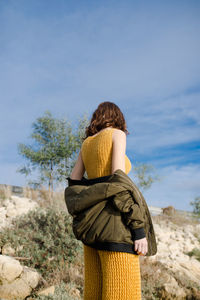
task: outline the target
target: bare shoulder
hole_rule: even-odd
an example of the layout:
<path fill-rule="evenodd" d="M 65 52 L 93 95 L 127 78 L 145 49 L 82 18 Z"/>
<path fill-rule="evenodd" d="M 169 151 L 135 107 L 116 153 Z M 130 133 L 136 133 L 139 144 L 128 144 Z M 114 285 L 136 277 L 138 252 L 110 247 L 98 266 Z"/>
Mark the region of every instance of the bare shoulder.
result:
<path fill-rule="evenodd" d="M 112 136 L 112 140 L 115 141 L 117 140 L 122 142 L 126 140 L 126 133 L 120 129 L 114 128 Z"/>

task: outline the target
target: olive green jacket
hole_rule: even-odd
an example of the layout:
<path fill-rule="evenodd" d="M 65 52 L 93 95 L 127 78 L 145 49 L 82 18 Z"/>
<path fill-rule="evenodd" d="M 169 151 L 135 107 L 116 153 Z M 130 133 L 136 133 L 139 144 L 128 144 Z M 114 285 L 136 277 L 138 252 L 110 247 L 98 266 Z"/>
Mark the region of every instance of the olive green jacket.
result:
<path fill-rule="evenodd" d="M 148 244 L 148 249 L 147 256 L 151 256 L 157 254 L 157 245 L 151 217 L 148 207 L 144 198 L 139 189 L 127 174 L 120 169 L 110 175 L 88 179 L 84 177 L 80 180 L 74 180 L 67 176 L 68 186 L 65 190 L 65 201 L 68 211 L 73 217 L 73 222 L 72 226 L 75 237 L 80 240 L 85 244 L 98 249 L 127 252 L 137 254 L 134 248 L 134 241 L 146 237 Z"/>

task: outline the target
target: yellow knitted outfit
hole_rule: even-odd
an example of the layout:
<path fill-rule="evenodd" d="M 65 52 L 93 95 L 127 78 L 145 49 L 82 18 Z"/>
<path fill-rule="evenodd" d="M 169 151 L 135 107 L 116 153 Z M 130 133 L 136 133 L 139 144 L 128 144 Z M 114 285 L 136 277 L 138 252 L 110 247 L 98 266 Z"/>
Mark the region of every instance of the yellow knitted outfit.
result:
<path fill-rule="evenodd" d="M 131 253 L 112 251 L 98 250 L 83 244 L 84 250 L 84 300 L 141 300 L 141 278 L 139 256 Z M 96 135 L 87 137 L 82 144 L 81 151 L 83 161 L 89 179 L 109 175 L 111 174 L 112 154 L 112 135 L 114 128 L 109 128 L 103 130 Z M 125 171 L 127 175 L 131 169 L 131 163 L 127 156 L 125 156 Z"/>

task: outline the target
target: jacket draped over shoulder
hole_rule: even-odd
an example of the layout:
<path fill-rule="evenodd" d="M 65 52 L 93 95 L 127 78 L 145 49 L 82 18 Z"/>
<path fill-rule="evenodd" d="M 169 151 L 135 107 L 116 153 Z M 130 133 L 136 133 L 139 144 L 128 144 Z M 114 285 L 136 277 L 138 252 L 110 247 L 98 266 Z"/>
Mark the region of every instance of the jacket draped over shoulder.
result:
<path fill-rule="evenodd" d="M 148 251 L 146 256 L 151 256 L 157 254 L 157 246 L 155 234 L 151 217 L 147 204 L 140 190 L 127 174 L 120 169 L 118 169 L 111 175 L 88 179 L 84 177 L 80 180 L 74 180 L 67 176 L 68 186 L 65 190 L 65 201 L 68 211 L 73 216 L 73 222 L 72 226 L 75 237 L 80 240 L 85 244 L 98 249 L 102 249 L 114 251 L 122 251 L 137 254 L 134 248 L 134 241 L 146 237 L 148 244 Z"/>

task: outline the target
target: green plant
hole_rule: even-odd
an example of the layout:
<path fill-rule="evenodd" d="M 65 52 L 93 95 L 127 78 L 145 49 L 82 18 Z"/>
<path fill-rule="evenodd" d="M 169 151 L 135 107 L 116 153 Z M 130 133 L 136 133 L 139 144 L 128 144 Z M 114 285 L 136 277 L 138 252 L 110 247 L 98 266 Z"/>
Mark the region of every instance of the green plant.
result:
<path fill-rule="evenodd" d="M 200 237 L 199 232 L 194 232 L 193 234 L 198 240 L 199 241 L 200 241 Z"/>
<path fill-rule="evenodd" d="M 197 215 L 199 218 L 200 216 L 200 197 L 196 197 L 193 202 L 192 200 L 190 203 L 193 207 L 193 213 Z"/>
<path fill-rule="evenodd" d="M 77 287 L 75 284 L 71 283 L 67 284 L 63 282 L 62 282 L 57 286 L 55 288 L 55 293 L 52 295 L 45 296 L 43 295 L 37 295 L 37 293 L 32 294 L 31 297 L 32 299 L 43 300 L 76 300 L 81 298 L 73 295 L 73 290 L 78 288 Z"/>
<path fill-rule="evenodd" d="M 143 163 L 139 163 L 137 162 L 135 167 L 133 168 L 134 174 L 134 175 L 137 179 L 137 183 L 139 187 L 143 190 L 149 189 L 151 186 L 155 181 L 159 181 L 161 180 L 159 176 L 156 174 L 154 174 L 155 168 L 153 165 Z"/>
<path fill-rule="evenodd" d="M 193 248 L 193 250 L 185 253 L 187 254 L 187 255 L 191 257 L 191 256 L 195 256 L 195 257 L 199 262 L 200 260 L 200 249 L 196 248 Z"/>
<path fill-rule="evenodd" d="M 16 251 L 16 256 L 24 258 L 21 263 L 34 268 L 40 272 L 44 279 L 48 279 L 54 273 L 56 269 L 61 269 L 74 262 L 76 257 L 82 250 L 82 246 L 80 242 L 75 239 L 72 229 L 72 220 L 71 216 L 61 211 L 57 211 L 51 208 L 46 208 L 45 210 L 38 208 L 31 211 L 27 214 L 17 218 L 12 221 L 13 229 L 7 228 L 1 233 L 0 247 L 7 243 L 9 243 Z M 22 250 L 19 246 L 23 246 Z"/>
<path fill-rule="evenodd" d="M 79 120 L 77 132 L 73 135 L 71 123 L 63 119 L 57 119 L 53 117 L 51 113 L 47 110 L 43 116 L 38 118 L 32 125 L 33 131 L 30 137 L 34 140 L 32 145 L 27 145 L 20 143 L 18 145 L 19 154 L 23 156 L 28 161 L 27 165 L 20 167 L 17 171 L 27 176 L 31 174 L 33 170 L 38 169 L 39 173 L 39 178 L 35 181 L 29 181 L 29 185 L 35 187 L 40 187 L 43 183 L 48 183 L 49 192 L 53 192 L 54 183 L 66 181 L 66 176 L 69 176 L 77 158 L 77 153 L 80 149 L 85 127 L 88 121 L 86 116 Z"/>

